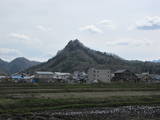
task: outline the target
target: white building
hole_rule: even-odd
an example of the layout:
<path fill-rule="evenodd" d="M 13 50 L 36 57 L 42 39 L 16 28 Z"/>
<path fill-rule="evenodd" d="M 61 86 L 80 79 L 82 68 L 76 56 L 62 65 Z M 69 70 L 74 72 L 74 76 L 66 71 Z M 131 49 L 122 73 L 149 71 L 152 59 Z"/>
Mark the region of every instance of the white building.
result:
<path fill-rule="evenodd" d="M 4 79 L 8 77 L 6 76 L 0 76 L 0 79 Z"/>
<path fill-rule="evenodd" d="M 59 72 L 55 72 L 53 78 L 55 79 L 59 79 L 63 80 L 70 79 L 68 78 L 72 75 L 69 73 L 65 73 Z"/>
<path fill-rule="evenodd" d="M 38 82 L 53 82 L 53 77 L 54 73 L 52 72 L 41 71 L 37 71 L 36 73 L 35 71 L 35 80 Z"/>
<path fill-rule="evenodd" d="M 95 83 L 99 82 L 106 83 L 110 83 L 111 81 L 111 71 L 110 70 L 102 69 L 96 69 L 92 68 L 88 70 L 88 83 Z"/>

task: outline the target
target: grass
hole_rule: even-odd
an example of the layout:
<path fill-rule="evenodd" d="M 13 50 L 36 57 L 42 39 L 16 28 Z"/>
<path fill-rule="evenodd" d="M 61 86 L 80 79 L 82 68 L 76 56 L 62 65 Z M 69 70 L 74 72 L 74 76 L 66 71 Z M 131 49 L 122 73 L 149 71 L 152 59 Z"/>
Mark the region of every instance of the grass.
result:
<path fill-rule="evenodd" d="M 98 107 L 113 107 L 131 105 L 160 105 L 160 96 L 132 96 L 128 97 L 126 96 L 116 97 L 114 96 L 112 97 L 100 99 L 91 99 L 87 98 L 83 99 L 84 98 L 74 99 L 45 99 L 39 98 L 21 99 L 6 99 L 6 102 L 4 98 L 3 101 L 4 102 L 3 104 L 1 99 L 0 106 L 0 113 L 20 113 L 37 111 L 52 110 L 62 109 L 73 108 L 79 108 Z"/>
<path fill-rule="evenodd" d="M 52 88 L 57 89 L 55 88 L 59 89 L 60 88 L 65 89 L 80 88 L 159 88 L 160 90 L 160 83 L 154 84 L 149 84 L 145 83 L 147 84 L 141 83 L 120 83 L 104 84 L 62 84 L 46 83 L 36 83 L 38 84 L 26 83 L 1 83 L 0 85 L 0 89 L 10 88 L 15 89 L 19 88 L 20 89 L 25 89 L 23 88 L 30 89 L 45 89 L 43 88 L 47 89 Z"/>
<path fill-rule="evenodd" d="M 40 93 L 61 93 L 76 92 L 109 92 L 124 91 L 154 91 L 152 92 L 157 91 L 159 91 L 159 87 L 158 89 L 156 88 L 126 88 L 128 89 L 124 88 L 80 88 L 74 89 L 76 88 L 72 89 L 26 89 L 22 88 L 24 89 L 8 89 L 2 90 L 0 91 L 0 95 L 9 94 L 14 94 L 18 93 L 21 94 L 25 94 Z"/>
<path fill-rule="evenodd" d="M 0 85 L 0 94 L 6 94 L 23 93 L 52 93 L 77 92 L 99 92 L 116 91 L 155 91 L 160 90 L 160 84 L 141 84 L 121 83 L 103 84 L 91 84 L 93 85 L 87 84 L 52 84 L 54 83 L 42 84 L 43 83 L 39 84 L 21 83 L 15 84 L 17 83 L 7 84 L 3 84 L 5 83 L 1 84 Z"/>

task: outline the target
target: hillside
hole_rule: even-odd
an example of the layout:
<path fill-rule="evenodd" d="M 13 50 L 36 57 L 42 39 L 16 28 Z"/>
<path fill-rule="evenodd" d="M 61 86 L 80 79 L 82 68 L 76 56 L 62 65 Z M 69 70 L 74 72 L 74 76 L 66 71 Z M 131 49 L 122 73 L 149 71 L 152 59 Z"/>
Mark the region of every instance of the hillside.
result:
<path fill-rule="evenodd" d="M 10 62 L 7 62 L 0 59 L 0 74 L 11 74 L 22 71 L 29 68 L 30 67 L 35 66 L 33 65 L 38 65 L 39 63 L 40 62 L 32 61 L 31 61 L 23 57 L 18 57 L 20 58 L 17 58 Z"/>
<path fill-rule="evenodd" d="M 151 62 L 160 63 L 160 59 L 156 60 L 154 60 Z"/>
<path fill-rule="evenodd" d="M 83 45 L 80 41 L 76 40 L 71 40 L 66 46 L 66 47 L 57 53 L 57 55 L 46 62 L 30 68 L 25 72 L 33 73 L 33 72 L 38 70 L 47 71 L 51 71 L 72 72 L 77 70 L 80 71 L 86 71 L 90 68 L 92 67 L 104 69 L 110 69 L 113 71 L 120 69 L 128 69 L 132 71 L 137 73 L 144 72 L 156 73 L 160 73 L 160 64 L 158 63 L 147 62 L 135 61 L 131 61 L 125 60 L 115 55 L 103 52 L 96 51 L 89 48 Z"/>
<path fill-rule="evenodd" d="M 6 67 L 8 64 L 9 63 L 1 59 L 0 60 L 0 75 L 3 75 L 7 73 L 7 67 Z"/>

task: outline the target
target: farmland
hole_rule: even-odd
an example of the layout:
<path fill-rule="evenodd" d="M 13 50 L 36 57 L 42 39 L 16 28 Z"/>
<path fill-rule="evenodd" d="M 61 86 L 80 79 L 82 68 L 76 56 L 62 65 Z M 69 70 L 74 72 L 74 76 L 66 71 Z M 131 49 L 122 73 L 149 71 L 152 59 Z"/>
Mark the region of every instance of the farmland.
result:
<path fill-rule="evenodd" d="M 126 83 L 98 84 L 91 84 L 93 85 L 85 84 L 73 84 L 69 85 L 65 84 L 29 84 L 19 83 L 17 84 L 11 83 L 9 84 L 0 84 L 0 112 L 2 115 L 7 114 L 11 115 L 18 114 L 22 114 L 40 113 L 46 111 L 54 111 L 52 112 L 58 111 L 60 112 L 64 110 L 68 111 L 76 109 L 77 110 L 89 110 L 98 108 L 99 109 L 108 107 L 111 108 L 115 107 L 132 106 L 160 106 L 160 84 L 130 84 Z M 153 109 L 156 110 L 158 109 Z"/>

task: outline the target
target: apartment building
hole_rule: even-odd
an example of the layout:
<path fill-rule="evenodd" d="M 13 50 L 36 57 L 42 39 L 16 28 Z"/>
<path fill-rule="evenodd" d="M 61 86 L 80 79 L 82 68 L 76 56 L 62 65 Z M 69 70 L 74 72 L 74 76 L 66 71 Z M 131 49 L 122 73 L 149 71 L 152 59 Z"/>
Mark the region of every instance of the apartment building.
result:
<path fill-rule="evenodd" d="M 88 70 L 88 83 L 95 83 L 99 82 L 106 83 L 110 83 L 111 81 L 111 71 L 106 69 L 96 69 L 92 68 Z"/>

